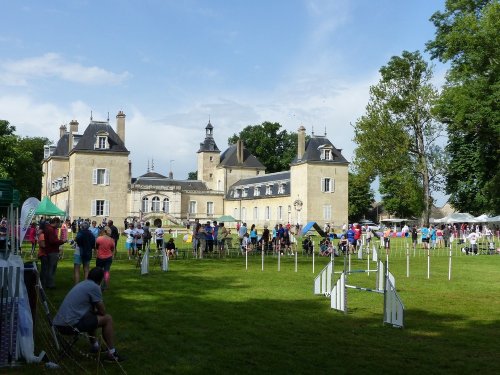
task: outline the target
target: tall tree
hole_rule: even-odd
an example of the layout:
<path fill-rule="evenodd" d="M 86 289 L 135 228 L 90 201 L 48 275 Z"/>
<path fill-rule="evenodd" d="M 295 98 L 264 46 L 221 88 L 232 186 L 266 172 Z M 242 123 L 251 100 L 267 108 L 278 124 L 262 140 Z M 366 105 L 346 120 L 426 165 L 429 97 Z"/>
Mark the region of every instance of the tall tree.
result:
<path fill-rule="evenodd" d="M 266 168 L 267 173 L 277 172 L 289 169 L 289 165 L 296 155 L 297 149 L 297 133 L 289 133 L 285 130 L 280 130 L 282 126 L 278 123 L 264 122 L 260 125 L 250 125 L 244 128 L 239 134 L 235 134 L 228 139 L 228 144 L 234 144 L 241 137 L 245 146 Z"/>
<path fill-rule="evenodd" d="M 349 171 L 348 184 L 348 212 L 349 222 L 356 222 L 364 218 L 370 211 L 374 202 L 374 193 L 370 187 L 370 180 L 366 176 L 350 172 Z"/>
<path fill-rule="evenodd" d="M 4 120 L 0 120 L 0 178 L 9 178 L 13 179 L 15 188 L 19 190 L 20 194 L 21 202 L 31 196 L 39 197 L 41 190 L 41 181 L 42 175 L 41 162 L 43 158 L 44 146 L 51 143 L 47 138 L 35 137 L 18 137 L 15 133 L 16 128 Z"/>
<path fill-rule="evenodd" d="M 450 157 L 446 179 L 446 191 L 450 196 L 450 201 L 456 209 L 477 214 L 488 212 L 496 214 L 500 212 L 500 124 L 500 2 L 496 0 L 447 0 L 444 11 L 435 13 L 431 18 L 436 28 L 435 39 L 427 43 L 427 49 L 433 58 L 450 63 L 450 68 L 447 73 L 446 82 L 436 109 L 436 116 L 447 125 L 448 135 L 448 143 L 446 147 Z"/>
<path fill-rule="evenodd" d="M 370 98 L 365 114 L 355 124 L 355 141 L 358 145 L 355 151 L 354 164 L 358 171 L 373 179 L 377 176 L 386 181 L 396 181 L 394 177 L 406 178 L 404 190 L 396 190 L 391 193 L 392 198 L 400 194 L 400 200 L 408 199 L 408 186 L 412 186 L 415 193 L 422 191 L 424 200 L 423 211 L 416 206 L 408 216 L 418 216 L 422 214 L 422 221 L 428 223 L 432 201 L 431 192 L 439 187 L 439 180 L 442 172 L 439 168 L 442 164 L 442 151 L 436 142 L 442 131 L 442 125 L 434 121 L 431 109 L 437 97 L 437 92 L 431 83 L 432 71 L 419 52 L 404 51 L 401 56 L 393 56 L 385 67 L 380 68 L 381 78 L 379 83 L 370 88 Z"/>

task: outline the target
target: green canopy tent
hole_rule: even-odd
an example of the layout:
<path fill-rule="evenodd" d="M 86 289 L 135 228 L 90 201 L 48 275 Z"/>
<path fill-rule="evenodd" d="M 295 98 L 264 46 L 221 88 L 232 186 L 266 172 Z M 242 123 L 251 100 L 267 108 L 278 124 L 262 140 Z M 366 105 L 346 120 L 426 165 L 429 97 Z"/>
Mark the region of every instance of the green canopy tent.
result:
<path fill-rule="evenodd" d="M 54 204 L 53 204 L 47 196 L 45 196 L 40 203 L 35 211 L 34 215 L 56 216 L 64 216 L 66 215 L 65 211 L 64 211 L 60 209 Z"/>
<path fill-rule="evenodd" d="M 235 222 L 239 221 L 230 215 L 224 215 L 220 217 L 216 220 L 220 223 L 221 222 Z"/>

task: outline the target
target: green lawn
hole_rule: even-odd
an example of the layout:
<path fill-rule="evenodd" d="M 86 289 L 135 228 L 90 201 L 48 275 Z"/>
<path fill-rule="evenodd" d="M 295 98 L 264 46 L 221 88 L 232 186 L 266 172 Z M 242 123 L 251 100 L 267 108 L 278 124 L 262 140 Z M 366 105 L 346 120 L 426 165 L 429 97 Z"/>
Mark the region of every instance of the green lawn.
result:
<path fill-rule="evenodd" d="M 396 287 L 406 307 L 404 330 L 382 325 L 383 295 L 348 289 L 348 314 L 330 310 L 329 299 L 313 295 L 313 280 L 329 259 L 316 257 L 315 272 L 312 272 L 312 257 L 298 256 L 298 272 L 294 272 L 294 257 L 282 257 L 281 272 L 277 272 L 277 257 L 265 256 L 265 272 L 261 272 L 261 256 L 249 256 L 249 269 L 245 271 L 245 257 L 197 259 L 179 259 L 170 262 L 170 271 L 162 272 L 152 265 L 148 275 L 141 276 L 133 261 L 123 258 L 112 263 L 111 288 L 104 293 L 105 304 L 115 321 L 117 349 L 129 359 L 122 366 L 128 374 L 184 373 L 189 374 L 234 373 L 240 374 L 281 373 L 314 374 L 320 373 L 462 374 L 469 373 L 500 374 L 499 348 L 500 317 L 500 255 L 464 256 L 455 251 L 453 255 L 452 279 L 448 282 L 448 256 L 445 250 L 431 255 L 431 278 L 427 280 L 427 256 L 420 251 L 410 257 L 410 277 L 406 278 L 406 260 L 404 246 L 394 244 L 389 267 L 396 278 Z M 57 276 L 58 289 L 48 292 L 49 298 L 56 307 L 72 284 L 72 263 L 68 251 L 66 258 L 60 263 Z M 349 283 L 374 288 L 376 275 L 372 274 L 355 274 L 349 278 Z M 366 269 L 366 261 L 352 259 L 353 269 Z M 116 365 L 108 364 L 103 368 L 109 373 L 121 373 Z M 26 373 L 38 373 L 39 366 L 24 368 Z M 337 257 L 334 269 L 341 270 L 343 261 Z"/>

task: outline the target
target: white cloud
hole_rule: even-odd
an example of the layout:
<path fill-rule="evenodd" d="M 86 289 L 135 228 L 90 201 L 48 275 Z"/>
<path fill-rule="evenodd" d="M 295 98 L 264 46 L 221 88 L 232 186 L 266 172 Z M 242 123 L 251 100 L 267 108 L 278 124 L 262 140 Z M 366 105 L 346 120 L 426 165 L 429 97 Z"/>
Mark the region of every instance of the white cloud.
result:
<path fill-rule="evenodd" d="M 131 76 L 128 72 L 117 73 L 111 72 L 96 66 L 84 66 L 78 63 L 68 61 L 62 56 L 56 53 L 47 53 L 41 56 L 23 59 L 15 61 L 4 61 L 0 63 L 0 82 L 6 85 L 19 86 L 27 85 L 30 80 L 47 77 L 53 77 L 72 82 L 94 85 L 120 84 Z"/>

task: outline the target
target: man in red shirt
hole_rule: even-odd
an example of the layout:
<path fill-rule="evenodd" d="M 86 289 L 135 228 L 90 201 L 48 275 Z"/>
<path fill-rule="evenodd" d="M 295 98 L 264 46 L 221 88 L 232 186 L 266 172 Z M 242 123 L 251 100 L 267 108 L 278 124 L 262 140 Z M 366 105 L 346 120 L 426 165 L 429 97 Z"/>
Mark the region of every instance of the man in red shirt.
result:
<path fill-rule="evenodd" d="M 59 258 L 59 247 L 68 241 L 66 240 L 60 240 L 58 236 L 58 229 L 61 224 L 61 220 L 57 217 L 55 217 L 50 220 L 49 225 L 46 225 L 44 230 L 45 242 L 45 251 L 47 255 L 48 259 L 48 271 L 46 279 L 47 288 L 51 289 L 55 288 L 55 274 L 57 269 L 57 265 Z"/>

